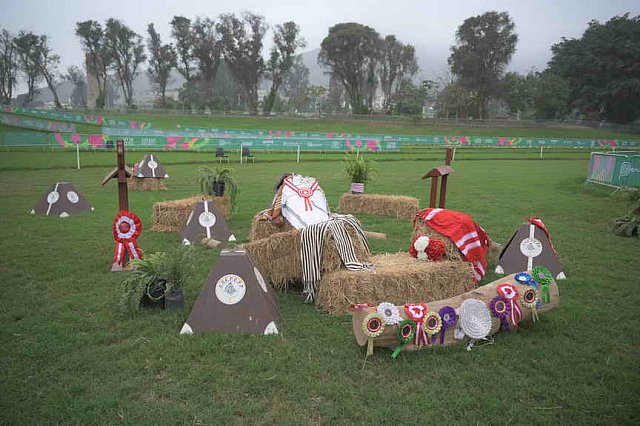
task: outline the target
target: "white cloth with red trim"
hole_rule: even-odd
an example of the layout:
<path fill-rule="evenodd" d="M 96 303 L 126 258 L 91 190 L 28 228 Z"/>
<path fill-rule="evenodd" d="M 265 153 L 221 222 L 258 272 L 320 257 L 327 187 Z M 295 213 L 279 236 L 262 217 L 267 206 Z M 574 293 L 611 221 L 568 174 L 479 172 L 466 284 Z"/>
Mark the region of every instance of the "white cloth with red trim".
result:
<path fill-rule="evenodd" d="M 486 255 L 491 246 L 491 241 L 485 230 L 474 221 L 470 216 L 456 211 L 437 208 L 427 208 L 416 214 L 423 223 L 441 234 L 449 238 L 457 247 L 466 261 L 471 263 L 473 267 L 473 275 L 474 281 L 479 282 L 485 274 L 487 268 L 486 259 Z"/>
<path fill-rule="evenodd" d="M 326 221 L 330 219 L 330 213 L 325 195 L 316 179 L 312 177 L 306 177 L 299 175 L 293 175 L 284 179 L 282 187 L 282 213 L 289 223 L 297 229 L 301 229 L 309 225 Z"/>

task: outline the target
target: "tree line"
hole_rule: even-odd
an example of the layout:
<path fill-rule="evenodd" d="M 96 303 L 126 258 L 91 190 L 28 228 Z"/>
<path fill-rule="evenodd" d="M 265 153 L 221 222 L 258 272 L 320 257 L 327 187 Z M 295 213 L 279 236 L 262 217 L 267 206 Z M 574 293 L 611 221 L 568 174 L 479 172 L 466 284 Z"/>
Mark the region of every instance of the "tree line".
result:
<path fill-rule="evenodd" d="M 402 42 L 393 35 L 382 36 L 374 28 L 358 23 L 340 23 L 330 27 L 321 44 L 317 60 L 330 77 L 329 87 L 310 86 L 308 79 L 309 73 L 299 51 L 307 46 L 297 23 L 289 21 L 271 27 L 262 16 L 246 11 L 242 14 L 221 14 L 217 18 L 176 16 L 170 21 L 171 41 L 163 41 L 152 22 L 147 28 L 146 40 L 120 20 L 111 18 L 102 23 L 91 20 L 76 23 L 75 33 L 82 47 L 95 96 L 95 108 L 106 108 L 108 97 L 121 96 L 128 108 L 135 108 L 133 81 L 143 70 L 144 64 L 155 95 L 155 106 L 199 111 L 244 108 L 252 115 L 277 111 L 330 110 L 364 114 L 375 113 L 421 115 L 425 106 L 431 106 L 439 116 L 485 118 L 495 103 L 503 104 L 509 112 L 523 118 L 560 119 L 571 116 L 625 123 L 640 118 L 640 17 L 618 16 L 604 23 L 592 20 L 581 38 L 562 39 L 551 47 L 552 57 L 544 70 L 522 74 L 505 71 L 517 47 L 518 38 L 513 21 L 507 12 L 489 12 L 465 19 L 456 32 L 456 41 L 448 57 L 449 74 L 439 81 L 415 80 L 419 70 L 414 46 Z M 3 29 L 0 33 L 0 102 L 11 101 L 19 76 L 27 86 L 27 102 L 32 101 L 40 83 L 44 82 L 52 92 L 56 108 L 61 106 L 56 89 L 63 80 L 73 83 L 72 104 L 86 107 L 88 82 L 82 70 L 72 66 L 63 73 L 57 71 L 61 59 L 50 49 L 48 36 L 21 31 L 15 36 Z M 166 96 L 173 70 L 185 78 L 177 99 Z M 262 44 L 270 29 L 273 46 L 265 57 Z M 259 90 L 263 81 L 270 83 L 266 95 L 260 100 Z"/>

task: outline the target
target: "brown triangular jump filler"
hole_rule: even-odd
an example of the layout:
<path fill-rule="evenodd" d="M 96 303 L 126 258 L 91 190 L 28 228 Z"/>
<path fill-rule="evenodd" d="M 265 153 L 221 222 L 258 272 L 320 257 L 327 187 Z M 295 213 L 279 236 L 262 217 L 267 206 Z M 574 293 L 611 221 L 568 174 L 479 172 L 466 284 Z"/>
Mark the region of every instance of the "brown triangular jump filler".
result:
<path fill-rule="evenodd" d="M 137 164 L 135 171 L 134 176 L 140 178 L 169 178 L 169 176 L 164 168 L 155 155 L 147 154 L 142 161 Z"/>
<path fill-rule="evenodd" d="M 183 244 L 189 245 L 201 242 L 202 239 L 207 238 L 219 241 L 223 243 L 236 241 L 234 234 L 232 234 L 225 221 L 224 217 L 217 211 L 213 202 L 209 200 L 203 200 L 197 202 L 190 213 L 186 224 L 181 232 L 182 240 Z"/>
<path fill-rule="evenodd" d="M 235 332 L 263 335 L 272 334 L 278 334 L 277 324 L 279 320 L 279 316 L 272 291 L 269 286 L 244 250 L 223 250 L 220 254 L 218 261 L 210 273 L 204 288 L 200 293 L 187 320 L 180 331 L 181 334 L 191 334 L 195 332 L 210 331 Z"/>
<path fill-rule="evenodd" d="M 58 182 L 50 185 L 47 191 L 37 204 L 34 209 L 31 210 L 31 214 L 38 215 L 66 217 L 80 213 L 93 211 L 94 209 L 85 198 L 75 187 L 72 183 L 66 182 Z"/>
<path fill-rule="evenodd" d="M 545 266 L 551 271 L 555 279 L 565 279 L 566 277 L 560 264 L 557 259 L 557 256 L 548 237 L 542 229 L 532 223 L 530 224 L 522 224 L 502 250 L 494 272 L 507 275 L 522 271 L 529 271 L 536 266 Z"/>

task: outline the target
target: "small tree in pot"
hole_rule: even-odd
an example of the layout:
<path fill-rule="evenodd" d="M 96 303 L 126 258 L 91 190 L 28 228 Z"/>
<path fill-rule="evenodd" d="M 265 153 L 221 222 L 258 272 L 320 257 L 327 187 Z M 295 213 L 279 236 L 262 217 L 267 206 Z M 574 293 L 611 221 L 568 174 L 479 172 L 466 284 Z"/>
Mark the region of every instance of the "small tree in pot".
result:
<path fill-rule="evenodd" d="M 371 180 L 372 174 L 375 172 L 374 161 L 367 159 L 363 156 L 358 155 L 355 159 L 348 157 L 345 158 L 345 165 L 346 163 L 345 171 L 347 175 L 351 180 L 351 194 L 360 194 L 364 193 L 364 187 L 367 182 Z"/>
<path fill-rule="evenodd" d="M 235 211 L 237 206 L 236 201 L 238 190 L 238 186 L 236 181 L 232 174 L 236 172 L 234 169 L 227 167 L 216 168 L 204 167 L 200 167 L 198 170 L 198 180 L 202 193 L 212 196 L 224 197 L 226 191 L 228 193 L 231 204 L 232 211 Z"/>
<path fill-rule="evenodd" d="M 135 310 L 141 308 L 151 308 L 170 309 L 181 308 L 184 304 L 183 286 L 193 271 L 193 248 L 186 246 L 182 246 L 170 253 L 162 252 L 151 254 L 142 259 L 132 260 L 131 265 L 135 268 L 127 278 L 121 284 L 122 292 L 121 307 L 125 310 Z"/>

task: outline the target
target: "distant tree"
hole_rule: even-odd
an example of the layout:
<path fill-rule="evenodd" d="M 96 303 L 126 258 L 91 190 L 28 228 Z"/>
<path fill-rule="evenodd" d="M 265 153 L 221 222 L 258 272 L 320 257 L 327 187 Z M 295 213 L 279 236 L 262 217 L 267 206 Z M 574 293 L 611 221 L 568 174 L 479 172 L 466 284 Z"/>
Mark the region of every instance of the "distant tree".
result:
<path fill-rule="evenodd" d="M 17 55 L 19 68 L 26 80 L 28 92 L 27 95 L 27 101 L 32 102 L 37 91 L 36 85 L 41 80 L 42 76 L 38 63 L 38 51 L 40 40 L 38 36 L 31 32 L 20 31 L 14 41 Z"/>
<path fill-rule="evenodd" d="M 149 67 L 147 70 L 148 75 L 156 94 L 156 102 L 162 108 L 166 108 L 166 89 L 169 81 L 171 70 L 176 66 L 177 60 L 177 56 L 175 50 L 171 44 L 162 44 L 160 36 L 155 29 L 152 22 L 147 29 L 148 34 L 147 43 L 149 54 Z"/>
<path fill-rule="evenodd" d="M 13 96 L 13 89 L 17 83 L 18 65 L 17 55 L 14 38 L 7 30 L 3 29 L 0 33 L 0 103 L 9 103 Z"/>
<path fill-rule="evenodd" d="M 318 58 L 319 63 L 329 68 L 332 75 L 339 79 L 345 89 L 354 113 L 359 114 L 365 114 L 369 112 L 365 90 L 366 86 L 371 83 L 371 69 L 377 62 L 380 44 L 380 38 L 378 34 L 373 28 L 357 23 L 340 23 L 330 28 L 328 34 L 321 43 L 321 48 Z"/>
<path fill-rule="evenodd" d="M 182 16 L 174 16 L 170 24 L 172 28 L 171 33 L 175 43 L 177 58 L 177 63 L 176 68 L 185 79 L 186 83 L 180 93 L 181 100 L 183 101 L 187 110 L 191 110 L 191 101 L 192 91 L 190 87 L 195 69 L 193 50 L 195 43 L 195 36 L 191 26 L 191 20 Z"/>
<path fill-rule="evenodd" d="M 242 89 L 246 97 L 250 115 L 258 115 L 258 85 L 265 69 L 264 61 L 261 55 L 264 37 L 267 27 L 263 17 L 246 11 L 240 18 L 233 14 L 222 14 L 216 28 L 221 35 L 224 59 L 234 78 Z"/>
<path fill-rule="evenodd" d="M 73 88 L 70 99 L 71 106 L 86 108 L 87 104 L 87 87 L 85 75 L 79 67 L 73 66 L 69 66 L 67 70 L 66 74 L 63 78 L 67 81 L 73 84 Z"/>
<path fill-rule="evenodd" d="M 133 99 L 133 82 L 139 71 L 138 70 L 139 65 L 147 59 L 144 53 L 144 47 L 141 36 L 137 34 L 122 22 L 113 18 L 109 18 L 106 23 L 104 35 L 107 47 L 113 60 L 112 66 L 120 84 L 126 105 L 131 108 L 135 107 Z"/>
<path fill-rule="evenodd" d="M 410 78 L 404 78 L 400 83 L 400 87 L 393 95 L 392 100 L 392 104 L 396 113 L 413 116 L 421 116 L 426 102 L 433 98 L 436 82 L 429 80 L 422 80 L 419 85 L 414 84 Z"/>
<path fill-rule="evenodd" d="M 86 58 L 87 73 L 92 74 L 95 78 L 97 83 L 98 95 L 96 101 L 96 108 L 104 108 L 106 105 L 108 69 L 112 61 L 111 51 L 107 46 L 103 29 L 101 23 L 91 20 L 76 23 L 76 29 L 75 34 L 80 39 Z"/>
<path fill-rule="evenodd" d="M 219 35 L 216 30 L 216 26 L 214 21 L 208 18 L 198 18 L 192 25 L 194 43 L 192 53 L 194 59 L 197 65 L 198 73 L 198 83 L 200 94 L 200 103 L 204 106 L 208 106 L 212 111 L 215 107 L 215 97 L 214 89 L 216 76 L 222 59 L 222 43 Z"/>
<path fill-rule="evenodd" d="M 505 66 L 508 64 L 515 50 L 518 37 L 514 32 L 514 24 L 507 12 L 488 12 L 478 16 L 467 18 L 456 32 L 457 45 L 451 48 L 452 52 L 448 60 L 451 70 L 459 79 L 461 85 L 467 89 L 476 93 L 477 99 L 478 118 L 486 118 L 488 101 L 499 93 L 501 80 Z"/>
<path fill-rule="evenodd" d="M 320 99 L 327 91 L 326 87 L 322 86 L 317 86 L 313 85 L 306 88 L 306 93 L 311 102 L 313 106 L 314 113 L 319 115 L 320 109 Z"/>
<path fill-rule="evenodd" d="M 386 36 L 382 44 L 380 59 L 378 66 L 378 70 L 383 97 L 383 107 L 384 111 L 389 111 L 391 103 L 391 94 L 398 89 L 401 83 L 406 77 L 415 75 L 418 70 L 415 54 L 415 48 L 410 45 L 405 45 L 396 39 L 394 35 Z"/>
<path fill-rule="evenodd" d="M 545 119 L 558 119 L 562 118 L 569 112 L 570 90 L 569 86 L 563 78 L 549 70 L 540 73 L 536 73 L 535 76 L 527 77 L 531 80 L 533 88 L 533 104 L 536 118 Z"/>
<path fill-rule="evenodd" d="M 537 74 L 532 72 L 526 75 L 522 75 L 515 72 L 507 72 L 503 78 L 503 87 L 504 93 L 503 97 L 510 111 L 514 113 L 523 114 L 532 109 L 534 102 L 534 96 L 536 87 L 534 83 L 537 78 Z"/>
<path fill-rule="evenodd" d="M 291 70 L 284 79 L 282 86 L 282 90 L 287 100 L 289 107 L 297 111 L 300 111 L 308 107 L 307 89 L 309 85 L 309 70 L 304 63 L 302 55 L 296 55 L 293 66 Z"/>
<path fill-rule="evenodd" d="M 52 93 L 54 100 L 54 104 L 56 108 L 61 108 L 61 104 L 58 96 L 57 89 L 60 83 L 60 78 L 58 70 L 58 66 L 60 62 L 60 58 L 58 54 L 53 54 L 48 43 L 48 36 L 44 35 L 38 36 L 38 44 L 36 45 L 35 60 L 36 65 L 40 73 L 44 79 L 49 89 Z"/>
<path fill-rule="evenodd" d="M 288 21 L 281 25 L 276 25 L 274 32 L 273 39 L 274 45 L 271 50 L 269 60 L 266 65 L 266 73 L 272 82 L 270 90 L 264 105 L 264 113 L 269 114 L 273 106 L 278 90 L 287 76 L 293 68 L 296 56 L 295 55 L 297 49 L 306 47 L 306 42 L 300 35 L 300 28 L 294 21 Z"/>
<path fill-rule="evenodd" d="M 580 39 L 564 39 L 551 47 L 553 55 L 548 69 L 564 79 L 569 86 L 571 104 L 585 114 L 602 117 L 615 122 L 626 123 L 640 118 L 640 43 L 640 15 L 630 18 L 628 13 L 611 19 L 604 24 L 594 20 L 590 22 L 587 29 Z"/>
<path fill-rule="evenodd" d="M 436 104 L 439 117 L 449 118 L 452 116 L 457 119 L 469 116 L 470 108 L 475 101 L 473 93 L 460 84 L 460 82 L 452 73 L 447 73 L 440 81 L 439 87 L 443 87 L 438 94 Z"/>

